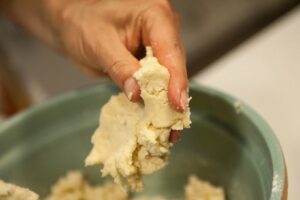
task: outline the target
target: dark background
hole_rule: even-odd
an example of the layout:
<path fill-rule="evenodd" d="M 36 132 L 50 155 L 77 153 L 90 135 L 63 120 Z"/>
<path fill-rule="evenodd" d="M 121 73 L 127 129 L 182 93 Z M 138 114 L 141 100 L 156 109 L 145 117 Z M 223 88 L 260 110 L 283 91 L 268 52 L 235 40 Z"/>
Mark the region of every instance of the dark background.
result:
<path fill-rule="evenodd" d="M 182 35 L 186 48 L 188 61 L 189 73 L 190 76 L 201 70 L 206 66 L 240 43 L 295 7 L 300 3 L 300 0 L 170 0 L 174 8 L 181 17 Z"/>

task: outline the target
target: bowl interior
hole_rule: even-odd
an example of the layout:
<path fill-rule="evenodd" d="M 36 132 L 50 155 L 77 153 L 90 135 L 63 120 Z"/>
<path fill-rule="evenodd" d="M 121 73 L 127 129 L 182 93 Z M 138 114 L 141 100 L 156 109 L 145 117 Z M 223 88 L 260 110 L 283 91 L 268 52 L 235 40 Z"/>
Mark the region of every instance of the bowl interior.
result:
<path fill-rule="evenodd" d="M 171 199 L 181 197 L 189 175 L 194 174 L 217 185 L 225 187 L 227 200 L 249 200 L 258 199 L 263 200 L 275 199 L 280 199 L 282 190 L 277 190 L 278 194 L 272 194 L 272 181 L 275 174 L 284 180 L 284 164 L 278 143 L 264 122 L 251 110 L 245 105 L 227 96 L 215 91 L 197 86 L 192 86 L 190 92 L 193 98 L 191 102 L 192 120 L 192 128 L 184 131 L 181 140 L 172 149 L 169 165 L 161 171 L 145 178 L 145 189 L 143 194 L 152 195 L 160 194 Z M 21 114 L 4 124 L 0 128 L 0 178 L 29 188 L 43 196 L 49 192 L 50 187 L 59 177 L 64 175 L 68 170 L 81 169 L 93 183 L 99 183 L 104 180 L 99 175 L 99 166 L 84 168 L 84 160 L 91 148 L 90 138 L 98 123 L 98 117 L 100 108 L 112 95 L 117 93 L 118 89 L 110 84 L 105 84 L 72 92 Z"/>

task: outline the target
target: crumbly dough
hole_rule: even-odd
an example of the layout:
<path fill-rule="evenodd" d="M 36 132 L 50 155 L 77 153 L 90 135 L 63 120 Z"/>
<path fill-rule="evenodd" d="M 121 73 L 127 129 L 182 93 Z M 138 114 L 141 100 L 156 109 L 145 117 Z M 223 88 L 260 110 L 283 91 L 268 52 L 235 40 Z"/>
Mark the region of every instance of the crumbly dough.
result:
<path fill-rule="evenodd" d="M 185 188 L 185 200 L 225 200 L 225 194 L 223 188 L 221 187 L 214 186 L 208 182 L 200 180 L 194 175 L 193 175 L 189 177 L 189 181 L 187 186 Z"/>
<path fill-rule="evenodd" d="M 111 182 L 107 182 L 102 185 L 94 186 L 90 185 L 81 172 L 77 171 L 69 171 L 67 175 L 61 178 L 54 184 L 48 197 L 45 198 L 45 200 L 131 200 L 167 200 L 160 196 L 155 196 L 151 197 L 143 196 L 133 198 L 129 198 L 127 192 L 117 184 Z M 225 200 L 225 196 L 223 188 L 214 186 L 208 182 L 200 180 L 195 176 L 193 175 L 189 177 L 188 183 L 185 187 L 185 191 L 184 200 Z M 6 183 L 0 180 L 0 200 L 39 200 L 38 195 L 31 191 L 27 189 L 21 187 Z"/>
<path fill-rule="evenodd" d="M 13 185 L 13 184 L 6 183 L 0 180 L 0 200 L 38 200 L 39 198 L 39 196 L 33 192 L 28 189 Z"/>
<path fill-rule="evenodd" d="M 71 171 L 66 176 L 61 178 L 52 188 L 51 193 L 45 200 L 131 200 L 166 200 L 166 198 L 159 196 L 155 196 L 151 197 L 143 196 L 133 198 L 129 198 L 126 191 L 118 185 L 111 182 L 107 182 L 102 185 L 95 186 L 91 186 L 81 173 L 78 171 Z M 188 183 L 185 188 L 184 200 L 225 200 L 225 196 L 223 188 L 214 186 L 209 183 L 198 178 L 194 175 L 189 177 Z M 12 200 L 17 200 L 15 199 L 9 199 Z"/>
<path fill-rule="evenodd" d="M 141 196 L 143 197 L 137 197 L 132 200 L 167 200 L 164 198 L 159 196 L 149 197 L 145 197 Z"/>
<path fill-rule="evenodd" d="M 101 186 L 91 186 L 85 179 L 81 172 L 73 171 L 68 173 L 65 177 L 61 178 L 52 188 L 51 193 L 45 200 L 128 200 L 127 192 L 118 185 L 111 182 L 108 182 Z"/>
<path fill-rule="evenodd" d="M 93 148 L 86 159 L 86 165 L 103 164 L 102 176 L 111 175 L 114 179 L 116 183 L 119 183 L 126 188 L 136 191 L 140 191 L 143 189 L 142 176 L 157 171 L 166 165 L 170 147 L 169 136 L 171 130 L 181 130 L 190 126 L 190 113 L 189 109 L 183 113 L 175 111 L 169 104 L 167 94 L 170 75 L 167 68 L 159 64 L 157 60 L 152 54 L 151 48 L 148 47 L 146 57 L 140 61 L 141 67 L 134 75 L 141 89 L 141 96 L 144 103 L 133 103 L 122 93 L 116 96 L 112 96 L 108 103 L 104 105 L 101 111 L 99 122 L 100 125 L 95 132 L 92 138 Z"/>
<path fill-rule="evenodd" d="M 161 197 L 144 197 L 128 198 L 127 191 L 122 188 L 118 185 L 112 182 L 107 182 L 102 185 L 92 186 L 86 180 L 81 172 L 77 171 L 72 171 L 67 173 L 67 175 L 61 178 L 56 182 L 52 188 L 51 193 L 45 200 L 131 200 L 129 199 L 136 200 L 166 200 Z M 15 200 L 14 198 L 9 200 Z"/>

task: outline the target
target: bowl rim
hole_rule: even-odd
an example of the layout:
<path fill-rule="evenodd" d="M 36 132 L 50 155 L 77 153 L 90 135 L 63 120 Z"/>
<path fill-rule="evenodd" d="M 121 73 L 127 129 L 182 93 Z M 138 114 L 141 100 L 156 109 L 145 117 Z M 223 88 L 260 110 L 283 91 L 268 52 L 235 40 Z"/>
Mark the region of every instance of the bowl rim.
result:
<path fill-rule="evenodd" d="M 273 173 L 272 190 L 270 200 L 278 200 L 287 199 L 287 173 L 284 156 L 283 155 L 281 146 L 276 136 L 273 131 L 265 120 L 253 109 L 247 104 L 241 100 L 230 95 L 213 88 L 206 86 L 200 85 L 194 82 L 190 82 L 190 89 L 204 93 L 209 95 L 223 100 L 227 103 L 233 105 L 237 102 L 239 102 L 238 109 L 242 112 L 256 125 L 262 136 L 267 145 L 267 147 L 270 151 L 271 158 L 273 169 Z M 110 81 L 106 81 L 99 84 L 95 84 L 86 86 L 76 89 L 70 91 L 66 93 L 49 99 L 44 102 L 19 113 L 4 122 L 0 123 L 0 135 L 5 134 L 6 130 L 18 123 L 29 116 L 38 113 L 55 106 L 56 104 L 76 98 L 79 95 L 85 95 L 96 92 L 102 87 L 112 87 L 116 88 L 115 84 Z"/>
<path fill-rule="evenodd" d="M 283 153 L 282 148 L 277 137 L 274 132 L 265 120 L 252 108 L 245 102 L 226 93 L 210 87 L 208 86 L 199 85 L 198 83 L 192 82 L 189 87 L 196 91 L 203 92 L 211 96 L 222 99 L 227 103 L 234 106 L 238 106 L 239 111 L 245 114 L 248 118 L 250 120 L 256 125 L 258 130 L 260 131 L 261 135 L 266 143 L 268 148 L 270 152 L 271 160 L 273 165 L 272 189 L 271 193 L 270 200 L 283 200 L 287 199 L 287 190 L 288 184 L 287 179 L 287 171 L 284 157 Z M 235 104 L 238 102 L 238 105 Z"/>

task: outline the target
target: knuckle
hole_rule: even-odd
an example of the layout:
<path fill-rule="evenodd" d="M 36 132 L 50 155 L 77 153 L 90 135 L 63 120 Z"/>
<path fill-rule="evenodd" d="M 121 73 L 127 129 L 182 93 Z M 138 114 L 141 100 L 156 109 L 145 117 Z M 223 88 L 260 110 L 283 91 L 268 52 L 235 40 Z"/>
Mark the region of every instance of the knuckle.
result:
<path fill-rule="evenodd" d="M 177 14 L 173 11 L 168 1 L 166 0 L 155 0 L 157 1 L 153 1 L 153 3 L 149 4 L 148 5 L 145 10 L 144 14 L 145 14 L 147 18 L 152 19 L 154 19 L 162 21 L 166 21 L 173 26 L 177 30 L 179 30 L 179 18 Z"/>
<path fill-rule="evenodd" d="M 151 3 L 149 3 L 146 10 L 148 13 L 148 14 L 156 16 L 157 15 L 173 15 L 173 11 L 171 7 L 171 6 L 167 0 L 154 0 L 156 1 L 151 1 Z"/>
<path fill-rule="evenodd" d="M 175 22 L 177 25 L 178 26 L 180 26 L 180 17 L 175 11 L 173 14 L 173 18 Z"/>
<path fill-rule="evenodd" d="M 58 18 L 60 22 L 60 23 L 65 24 L 70 24 L 74 23 L 74 17 L 75 19 L 77 15 L 76 12 L 76 7 L 73 5 L 69 5 L 71 6 L 68 6 L 61 10 L 58 14 Z"/>
<path fill-rule="evenodd" d="M 157 0 L 158 5 L 159 5 L 165 8 L 165 9 L 172 10 L 171 6 L 168 0 Z"/>

